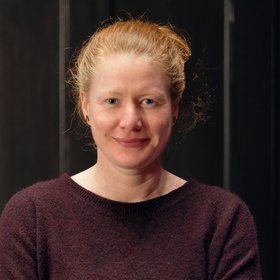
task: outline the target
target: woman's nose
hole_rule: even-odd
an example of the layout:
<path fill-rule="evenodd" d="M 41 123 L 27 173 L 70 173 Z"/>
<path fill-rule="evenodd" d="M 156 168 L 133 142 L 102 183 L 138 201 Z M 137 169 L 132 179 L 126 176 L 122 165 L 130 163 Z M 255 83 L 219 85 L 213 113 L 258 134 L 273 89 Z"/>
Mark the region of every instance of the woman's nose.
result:
<path fill-rule="evenodd" d="M 134 104 L 129 104 L 123 108 L 120 120 L 120 127 L 124 129 L 133 130 L 141 130 L 142 126 L 142 119 L 140 109 Z"/>

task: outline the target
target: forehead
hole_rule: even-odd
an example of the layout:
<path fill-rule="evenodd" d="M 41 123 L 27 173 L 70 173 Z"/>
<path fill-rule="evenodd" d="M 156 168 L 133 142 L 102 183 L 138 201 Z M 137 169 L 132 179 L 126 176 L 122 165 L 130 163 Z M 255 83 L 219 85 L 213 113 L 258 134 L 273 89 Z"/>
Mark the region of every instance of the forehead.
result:
<path fill-rule="evenodd" d="M 118 54 L 113 54 L 101 56 L 99 60 L 97 62 L 96 69 L 103 69 L 107 67 L 108 66 L 112 67 L 113 66 L 123 68 L 132 68 L 136 67 L 145 68 L 153 68 L 154 72 L 159 72 L 157 73 L 163 74 L 163 72 L 161 68 L 151 58 L 145 55 L 140 55 L 132 53 L 116 53 Z"/>
<path fill-rule="evenodd" d="M 92 85 L 96 85 L 101 84 L 103 85 L 115 83 L 123 84 L 123 86 L 135 83 L 135 85 L 140 84 L 154 84 L 154 86 L 169 86 L 168 80 L 165 74 L 161 71 L 159 67 L 148 58 L 146 57 L 133 54 L 117 54 L 104 57 L 100 59 L 96 67 L 94 75 L 92 79 Z"/>

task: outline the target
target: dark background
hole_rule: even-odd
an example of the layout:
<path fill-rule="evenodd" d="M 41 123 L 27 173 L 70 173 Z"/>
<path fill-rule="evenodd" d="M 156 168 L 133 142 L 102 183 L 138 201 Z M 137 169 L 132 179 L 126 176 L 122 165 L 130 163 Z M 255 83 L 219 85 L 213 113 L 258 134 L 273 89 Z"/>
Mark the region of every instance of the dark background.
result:
<path fill-rule="evenodd" d="M 211 100 L 211 109 L 207 122 L 200 125 L 190 133 L 186 134 L 179 131 L 184 127 L 184 120 L 176 125 L 177 130 L 164 157 L 164 165 L 172 171 L 185 178 L 193 177 L 206 183 L 218 185 L 236 193 L 246 201 L 255 218 L 259 239 L 264 279 L 280 279 L 279 210 L 279 150 L 280 146 L 279 135 L 280 120 L 279 113 L 279 4 L 277 0 L 258 1 L 254 0 L 226 0 L 152 1 L 82 0 L 40 1 L 0 0 L 0 211 L 11 196 L 18 190 L 37 181 L 53 178 L 64 172 L 74 174 L 93 164 L 96 155 L 89 148 L 88 143 L 90 139 L 84 136 L 84 132 L 72 118 L 71 114 L 73 107 L 69 89 L 65 84 L 66 72 L 70 65 L 70 59 L 73 54 L 104 19 L 110 16 L 141 16 L 160 23 L 171 22 L 190 37 L 193 55 L 186 68 L 187 78 L 187 86 L 184 102 L 188 102 L 192 95 L 201 95 Z"/>

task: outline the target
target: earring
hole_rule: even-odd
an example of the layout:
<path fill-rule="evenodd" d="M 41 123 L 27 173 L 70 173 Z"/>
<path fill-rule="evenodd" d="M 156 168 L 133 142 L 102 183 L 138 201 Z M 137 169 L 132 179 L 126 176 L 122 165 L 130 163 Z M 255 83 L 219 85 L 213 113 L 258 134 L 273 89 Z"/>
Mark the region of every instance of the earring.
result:
<path fill-rule="evenodd" d="M 87 114 L 86 117 L 85 116 L 87 123 L 89 123 L 89 118 Z"/>
<path fill-rule="evenodd" d="M 93 142 L 92 145 L 95 151 L 96 149 L 97 151 L 97 146 L 95 142 Z"/>

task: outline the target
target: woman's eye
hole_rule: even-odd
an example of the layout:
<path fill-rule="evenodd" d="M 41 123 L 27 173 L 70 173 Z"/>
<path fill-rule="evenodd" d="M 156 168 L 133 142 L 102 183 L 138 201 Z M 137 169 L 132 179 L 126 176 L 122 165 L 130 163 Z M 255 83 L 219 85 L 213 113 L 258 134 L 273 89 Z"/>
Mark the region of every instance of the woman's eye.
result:
<path fill-rule="evenodd" d="M 155 103 L 155 101 L 153 99 L 147 98 L 143 100 L 143 104 L 146 105 L 154 105 Z"/>
<path fill-rule="evenodd" d="M 114 98 L 109 98 L 105 100 L 106 103 L 111 105 L 118 104 L 119 103 L 118 99 Z"/>

